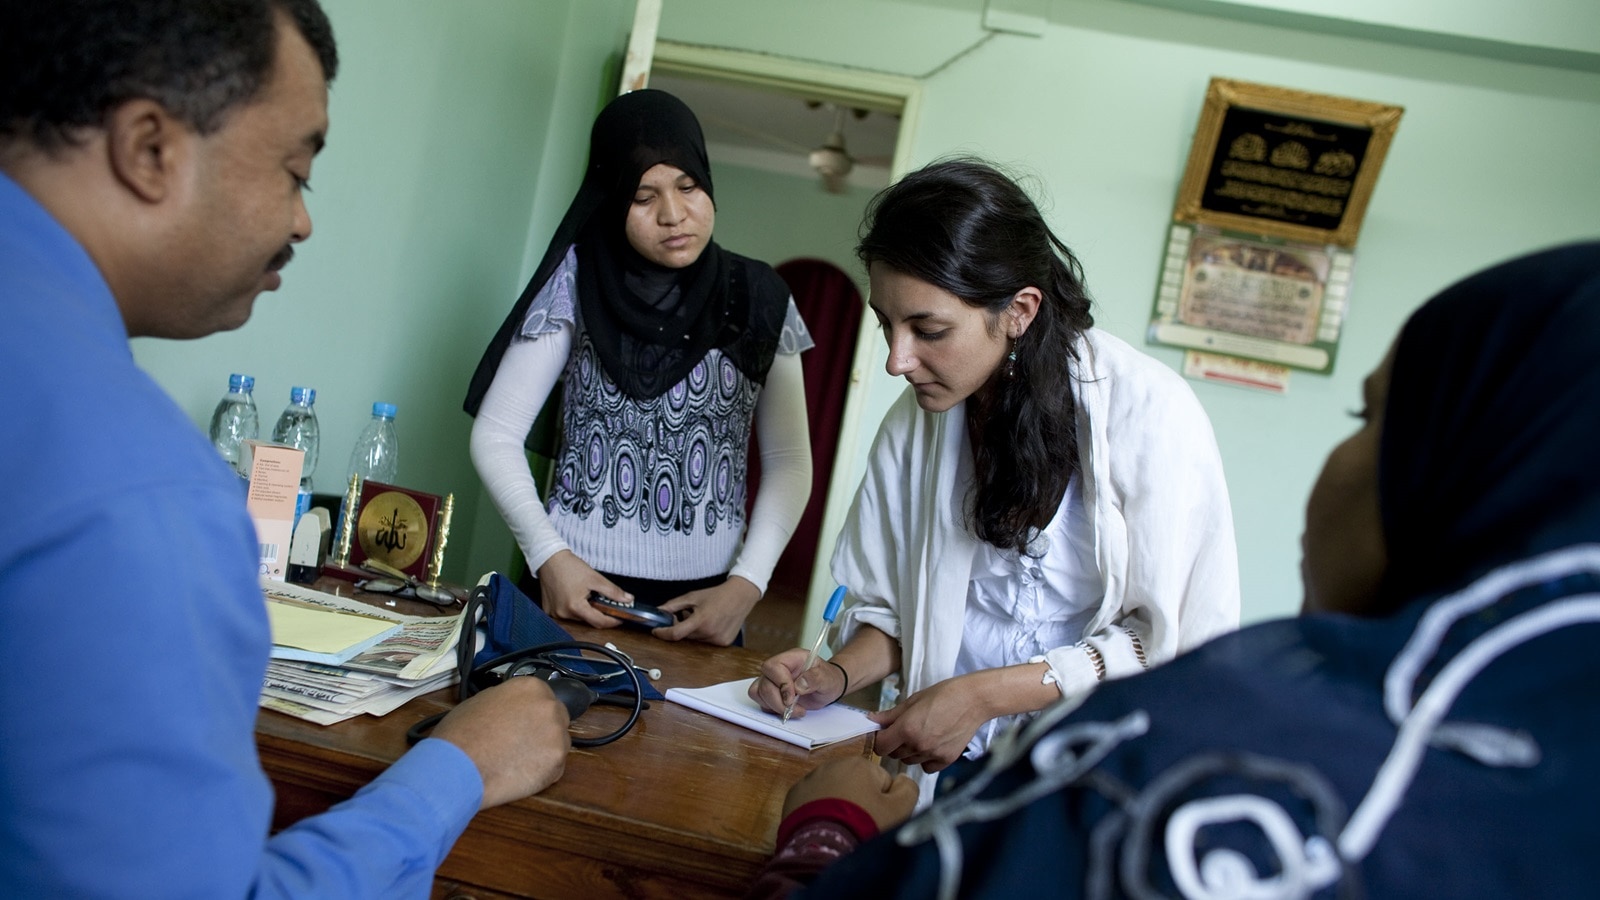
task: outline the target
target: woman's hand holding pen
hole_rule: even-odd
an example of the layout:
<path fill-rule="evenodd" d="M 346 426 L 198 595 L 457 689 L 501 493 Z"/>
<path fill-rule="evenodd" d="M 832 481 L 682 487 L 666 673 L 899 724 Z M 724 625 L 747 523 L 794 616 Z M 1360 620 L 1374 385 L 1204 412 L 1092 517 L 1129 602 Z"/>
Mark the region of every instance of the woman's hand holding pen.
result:
<path fill-rule="evenodd" d="M 591 591 L 628 603 L 633 602 L 633 596 L 605 578 L 570 550 L 561 550 L 544 562 L 538 569 L 542 608 L 553 617 L 581 621 L 595 628 L 615 628 L 622 622 L 601 612 L 587 601 Z"/>
<path fill-rule="evenodd" d="M 752 682 L 748 695 L 765 709 L 781 716 L 790 702 L 796 702 L 791 717 L 803 715 L 805 710 L 821 708 L 840 699 L 846 690 L 856 690 L 875 684 L 887 675 L 898 670 L 899 642 L 871 625 L 859 628 L 851 639 L 827 659 L 819 658 L 809 671 L 804 671 L 811 650 L 803 647 L 785 651 L 770 658 L 763 663 L 760 677 Z"/>
<path fill-rule="evenodd" d="M 805 648 L 794 648 L 771 657 L 763 663 L 760 677 L 753 681 L 748 695 L 767 711 L 782 715 L 792 702 L 794 707 L 791 717 L 802 717 L 806 710 L 822 708 L 840 699 L 845 689 L 844 674 L 835 664 L 826 660 L 819 660 L 809 671 L 802 671 L 810 652 Z"/>

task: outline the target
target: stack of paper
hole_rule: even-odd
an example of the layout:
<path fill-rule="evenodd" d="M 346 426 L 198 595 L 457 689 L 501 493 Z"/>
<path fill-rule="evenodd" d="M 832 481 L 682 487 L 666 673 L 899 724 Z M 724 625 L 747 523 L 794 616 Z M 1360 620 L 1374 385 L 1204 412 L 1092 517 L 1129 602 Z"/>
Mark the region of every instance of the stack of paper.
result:
<path fill-rule="evenodd" d="M 269 595 L 267 605 L 273 643 L 272 658 L 334 664 L 342 663 L 399 632 L 402 627 L 400 623 L 362 614 L 355 614 L 274 599 Z"/>
<path fill-rule="evenodd" d="M 277 644 L 265 678 L 260 706 L 320 724 L 330 724 L 362 714 L 382 716 L 415 697 L 455 682 L 455 651 L 461 618 L 409 616 L 291 584 L 262 581 L 270 604 L 312 608 L 344 618 L 369 617 L 387 635 L 336 664 L 281 656 Z M 279 640 L 274 618 L 274 640 Z"/>

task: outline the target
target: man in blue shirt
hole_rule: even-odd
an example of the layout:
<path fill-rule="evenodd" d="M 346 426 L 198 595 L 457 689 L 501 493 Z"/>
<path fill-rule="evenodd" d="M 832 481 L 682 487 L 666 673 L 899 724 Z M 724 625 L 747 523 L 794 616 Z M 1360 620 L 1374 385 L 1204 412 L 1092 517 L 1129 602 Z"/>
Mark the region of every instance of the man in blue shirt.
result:
<path fill-rule="evenodd" d="M 561 775 L 568 746 L 566 711 L 537 679 L 516 679 L 463 702 L 423 741 L 349 801 L 269 838 L 273 794 L 256 755 L 253 723 L 271 638 L 256 574 L 255 534 L 230 471 L 179 409 L 132 361 L 129 336 L 197 337 L 243 325 L 259 292 L 279 287 L 279 271 L 312 228 L 301 194 L 327 129 L 327 85 L 338 65 L 331 28 L 316 0 L 54 0 L 0 3 L 0 382 L 8 395 L 0 429 L 4 507 L 0 535 L 0 895 L 23 897 L 427 896 L 434 871 L 476 810 L 536 793 Z"/>

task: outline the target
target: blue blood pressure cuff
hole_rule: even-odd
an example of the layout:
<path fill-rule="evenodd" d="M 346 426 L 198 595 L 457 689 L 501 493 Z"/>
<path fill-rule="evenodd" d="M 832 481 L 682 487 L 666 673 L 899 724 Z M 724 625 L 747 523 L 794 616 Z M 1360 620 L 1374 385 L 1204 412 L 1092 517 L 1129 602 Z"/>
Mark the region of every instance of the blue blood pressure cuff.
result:
<path fill-rule="evenodd" d="M 457 649 L 458 667 L 464 677 L 474 669 L 501 657 L 546 645 L 574 642 L 574 638 L 508 578 L 497 572 L 491 574 L 472 590 L 463 618 L 463 634 Z M 563 657 L 564 665 L 599 676 L 601 680 L 588 682 L 596 693 L 632 692 L 634 681 L 621 671 L 609 678 L 603 669 L 616 667 L 610 663 L 573 653 L 570 659 Z M 646 700 L 664 699 L 647 678 L 640 678 Z"/>

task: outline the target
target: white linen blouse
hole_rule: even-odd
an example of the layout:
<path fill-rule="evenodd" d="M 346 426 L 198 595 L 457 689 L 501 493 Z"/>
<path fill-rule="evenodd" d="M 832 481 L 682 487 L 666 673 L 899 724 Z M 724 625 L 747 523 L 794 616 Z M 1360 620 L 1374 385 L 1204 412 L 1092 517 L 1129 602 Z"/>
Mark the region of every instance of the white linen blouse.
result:
<path fill-rule="evenodd" d="M 1022 661 L 1047 662 L 1046 683 L 1054 682 L 1065 698 L 1082 698 L 1103 679 L 1134 674 L 1238 626 L 1239 586 L 1232 517 L 1222 466 L 1210 423 L 1190 388 L 1175 372 L 1111 335 L 1093 327 L 1081 336 L 1071 386 L 1077 400 L 1082 508 L 1090 528 L 1070 538 L 1078 559 L 1090 554 L 1102 585 L 1078 640 L 1056 644 L 1045 636 L 1036 642 L 1042 650 Z M 903 691 L 910 694 L 957 674 L 974 575 L 994 572 L 966 521 L 965 504 L 972 482 L 972 456 L 966 435 L 964 404 L 940 414 L 921 410 L 909 388 L 886 415 L 868 457 L 867 469 L 831 559 L 833 576 L 850 593 L 830 633 L 830 647 L 843 647 L 862 626 L 872 626 L 900 642 Z M 1079 590 L 1042 567 L 1038 572 L 1063 596 Z M 926 804 L 936 777 L 913 767 Z"/>
<path fill-rule="evenodd" d="M 957 675 L 1037 661 L 1051 649 L 1078 644 L 1099 608 L 1105 587 L 1093 554 L 1093 526 L 1083 503 L 1079 476 L 1072 476 L 1058 512 L 1023 553 L 980 543 L 974 553 L 961 644 L 952 675 Z M 967 747 L 970 755 L 980 754 L 1003 729 L 1034 714 L 994 718 L 980 727 Z"/>

